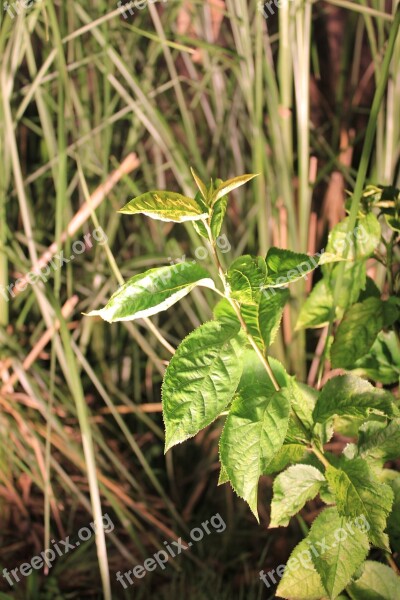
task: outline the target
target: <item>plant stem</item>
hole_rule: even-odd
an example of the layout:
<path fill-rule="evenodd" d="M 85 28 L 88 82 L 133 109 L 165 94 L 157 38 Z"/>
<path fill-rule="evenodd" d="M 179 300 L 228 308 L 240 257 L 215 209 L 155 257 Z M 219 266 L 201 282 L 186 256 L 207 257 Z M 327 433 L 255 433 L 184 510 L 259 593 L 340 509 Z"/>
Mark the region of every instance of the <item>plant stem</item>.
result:
<path fill-rule="evenodd" d="M 263 365 L 271 380 L 276 391 L 280 390 L 279 384 L 277 381 L 267 358 L 260 349 L 249 331 L 241 313 L 239 304 L 230 295 L 229 285 L 226 280 L 225 274 L 219 259 L 212 233 L 208 222 L 205 219 L 203 222 L 207 230 L 213 258 L 223 285 L 225 294 L 224 297 L 228 300 L 235 312 L 238 318 L 242 328 L 246 335 L 252 347 Z"/>
<path fill-rule="evenodd" d="M 311 449 L 312 451 L 315 455 L 325 467 L 326 468 L 327 468 L 331 465 L 329 463 L 323 454 L 313 445 L 311 445 Z"/>

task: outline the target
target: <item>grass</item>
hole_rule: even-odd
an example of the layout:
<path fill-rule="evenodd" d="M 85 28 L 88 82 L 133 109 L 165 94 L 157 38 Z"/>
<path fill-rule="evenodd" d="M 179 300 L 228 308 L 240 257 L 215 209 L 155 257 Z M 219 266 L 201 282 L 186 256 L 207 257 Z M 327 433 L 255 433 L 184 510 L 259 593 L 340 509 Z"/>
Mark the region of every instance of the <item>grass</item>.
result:
<path fill-rule="evenodd" d="M 376 182 L 388 184 L 398 181 L 399 101 L 400 39 L 392 33 L 393 59 L 389 65 L 382 61 L 394 23 L 395 1 L 389 13 L 381 0 L 353 2 L 293 3 L 266 21 L 253 3 L 242 0 L 153 4 L 124 21 L 115 4 L 98 0 L 86 4 L 80 1 L 65 3 L 41 2 L 12 19 L 2 10 L 0 32 L 0 283 L 4 288 L 29 270 L 52 243 L 70 257 L 72 243 L 100 225 L 109 237 L 107 245 L 96 245 L 55 273 L 46 285 L 31 286 L 9 301 L 0 294 L 0 444 L 1 564 L 13 567 L 45 547 L 50 536 L 59 539 L 108 510 L 114 515 L 115 531 L 60 562 L 47 579 L 40 574 L 24 582 L 17 592 L 23 598 L 70 593 L 70 573 L 78 572 L 79 597 L 111 597 L 108 578 L 123 566 L 142 561 L 166 540 L 185 533 L 189 524 L 216 507 L 224 514 L 241 511 L 234 528 L 245 549 L 239 561 L 230 563 L 229 547 L 205 546 L 203 555 L 187 559 L 151 581 L 166 598 L 190 594 L 199 599 L 218 589 L 218 598 L 230 597 L 233 581 L 239 597 L 266 597 L 257 575 L 260 548 L 271 537 L 249 521 L 240 502 L 226 489 L 215 490 L 216 450 L 211 431 L 191 452 L 173 452 L 164 457 L 159 385 L 170 352 L 189 331 L 211 315 L 210 296 L 197 290 L 177 308 L 150 321 L 109 327 L 82 317 L 82 313 L 98 307 L 122 281 L 144 268 L 169 262 L 202 244 L 192 229 L 178 231 L 165 224 L 121 217 L 116 212 L 130 197 L 148 189 L 166 187 L 193 193 L 190 164 L 204 177 L 228 177 L 248 171 L 261 173 L 249 189 L 232 194 L 227 231 L 232 247 L 229 259 L 244 251 L 264 254 L 272 243 L 300 251 L 318 251 L 323 245 L 330 205 L 322 202 L 335 172 L 341 175 L 343 187 L 360 189 L 367 174 Z M 306 376 L 309 350 L 317 343 L 293 331 L 298 309 L 307 290 L 298 284 L 274 351 L 291 372 Z M 317 34 L 332 18 L 330 10 L 340 10 L 344 20 L 342 66 L 334 97 L 324 96 L 324 51 Z M 92 195 L 133 151 L 138 157 L 100 199 Z M 366 129 L 375 85 L 385 94 L 376 119 L 376 135 Z M 341 142 L 348 138 L 354 161 L 345 162 Z M 62 234 L 86 210 L 73 235 L 64 239 Z M 280 542 L 276 537 L 271 554 L 278 561 Z M 359 160 L 364 137 L 369 145 Z M 218 557 L 218 574 L 209 575 Z M 261 546 L 249 543 L 249 531 Z M 317 221 L 322 235 L 313 233 Z M 343 203 L 343 192 L 334 202 Z M 324 117 L 316 117 L 315 105 Z"/>

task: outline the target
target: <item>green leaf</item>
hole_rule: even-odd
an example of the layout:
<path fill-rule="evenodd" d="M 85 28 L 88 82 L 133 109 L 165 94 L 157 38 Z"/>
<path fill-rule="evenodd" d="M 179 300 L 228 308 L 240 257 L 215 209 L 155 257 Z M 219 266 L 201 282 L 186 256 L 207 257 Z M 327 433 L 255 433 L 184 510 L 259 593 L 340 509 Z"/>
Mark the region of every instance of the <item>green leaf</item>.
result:
<path fill-rule="evenodd" d="M 297 545 L 292 552 L 288 561 L 282 578 L 277 589 L 276 594 L 277 598 L 284 598 L 288 600 L 320 600 L 326 596 L 326 592 L 323 586 L 321 579 L 312 562 L 310 550 L 308 543 L 308 537 Z"/>
<path fill-rule="evenodd" d="M 321 472 L 317 469 L 311 466 L 302 464 L 292 466 L 276 477 L 273 486 L 273 496 L 271 504 L 271 515 L 270 528 L 288 525 L 290 518 L 299 512 L 304 506 L 307 501 L 313 499 L 318 493 L 321 486 L 325 479 Z"/>
<path fill-rule="evenodd" d="M 314 257 L 274 247 L 270 247 L 266 257 L 267 269 L 267 273 L 266 286 L 273 287 L 283 286 L 300 279 L 315 269 L 318 265 L 319 257 Z"/>
<path fill-rule="evenodd" d="M 400 374 L 400 344 L 395 332 L 391 331 L 389 332 L 381 332 L 372 347 L 368 355 L 363 357 L 356 362 L 354 366 L 357 370 L 357 374 L 363 375 L 369 378 L 389 385 L 394 384 L 399 382 Z"/>
<path fill-rule="evenodd" d="M 231 265 L 228 270 L 226 275 L 230 288 L 232 297 L 242 303 L 252 305 L 258 304 L 261 294 L 261 289 L 265 280 L 266 274 L 266 265 L 263 257 L 256 257 L 248 255 L 244 255 L 237 258 Z"/>
<path fill-rule="evenodd" d="M 346 257 L 352 260 L 366 259 L 373 254 L 380 242 L 381 234 L 381 228 L 378 219 L 372 212 L 364 216 L 360 217 L 354 230 L 350 232 L 348 230 L 349 217 L 347 217 L 336 225 L 329 234 L 326 251 L 340 257 Z"/>
<path fill-rule="evenodd" d="M 335 496 L 338 511 L 341 516 L 352 517 L 363 517 L 367 519 L 369 525 L 368 536 L 373 545 L 389 551 L 388 535 L 384 533 L 387 518 L 391 510 L 393 501 L 393 492 L 389 486 L 379 482 L 365 460 L 357 458 L 352 460 L 343 461 L 340 468 L 329 466 L 326 470 L 326 477 Z"/>
<path fill-rule="evenodd" d="M 305 447 L 303 444 L 293 443 L 287 443 L 285 442 L 281 449 L 280 449 L 271 462 L 265 470 L 263 474 L 266 475 L 276 473 L 282 471 L 286 467 L 291 464 L 301 462 L 306 452 L 307 452 Z"/>
<path fill-rule="evenodd" d="M 239 176 L 231 179 L 224 182 L 220 185 L 218 187 L 215 191 L 212 197 L 212 205 L 219 199 L 228 194 L 235 189 L 243 185 L 258 175 L 259 174 L 244 174 L 246 175 Z"/>
<path fill-rule="evenodd" d="M 385 481 L 392 489 L 394 496 L 394 501 L 392 511 L 388 519 L 388 529 L 391 547 L 396 553 L 400 552 L 400 521 L 399 517 L 400 511 L 400 473 L 388 469 L 384 469 Z"/>
<path fill-rule="evenodd" d="M 252 336 L 261 350 L 265 352 L 273 342 L 279 329 L 284 307 L 289 298 L 289 294 L 288 290 L 273 289 L 275 290 L 264 290 L 256 306 L 244 304 L 240 306 L 241 313 L 249 332 Z M 223 298 L 217 305 L 213 311 L 217 319 L 226 319 L 230 321 L 239 323 L 238 319 L 235 312 L 228 301 Z"/>
<path fill-rule="evenodd" d="M 337 301 L 337 306 L 336 310 L 341 309 L 345 310 L 346 309 L 357 301 L 361 291 L 366 287 L 366 261 L 359 261 L 354 263 L 345 263 L 342 281 L 342 283 Z M 335 289 L 338 284 L 338 280 L 337 280 L 339 265 L 334 265 L 331 273 L 328 279 L 328 284 L 331 290 Z"/>
<path fill-rule="evenodd" d="M 339 515 L 335 507 L 324 509 L 314 521 L 307 539 L 314 551 L 310 552 L 315 567 L 329 598 L 334 599 L 349 583 L 353 575 L 364 561 L 369 551 L 368 535 L 348 521 L 345 517 Z M 325 541 L 325 547 L 321 544 Z"/>
<path fill-rule="evenodd" d="M 271 462 L 273 458 L 282 446 L 288 426 L 290 407 L 290 396 L 287 389 L 283 388 L 278 392 L 271 392 L 258 382 L 240 389 L 235 397 L 225 424 L 220 441 L 220 457 L 233 488 L 240 497 L 247 501 L 258 521 L 257 501 L 258 497 L 258 483 L 260 476 Z"/>
<path fill-rule="evenodd" d="M 371 297 L 350 307 L 345 314 L 337 330 L 335 338 L 330 352 L 332 368 L 351 368 L 357 359 L 365 355 L 371 348 L 379 332 L 383 328 L 384 322 L 384 303 L 379 298 Z"/>
<path fill-rule="evenodd" d="M 367 381 L 353 375 L 344 375 L 342 376 L 334 377 L 326 383 L 320 394 L 313 413 L 314 422 L 322 423 L 336 415 L 341 416 L 367 417 L 371 411 L 380 411 L 391 417 L 397 411 L 393 403 L 393 396 L 388 392 L 384 390 L 375 388 Z"/>
<path fill-rule="evenodd" d="M 323 277 L 314 287 L 303 305 L 302 305 L 296 326 L 296 330 L 304 328 L 316 328 L 326 326 L 329 322 L 330 316 L 333 305 L 333 295 L 331 289 L 328 284 L 327 280 Z"/>
<path fill-rule="evenodd" d="M 213 235 L 214 239 L 217 239 L 220 234 L 225 216 L 227 209 L 228 200 L 228 196 L 223 196 L 214 203 L 211 221 L 211 231 Z"/>
<path fill-rule="evenodd" d="M 360 457 L 368 460 L 381 462 L 382 466 L 387 461 L 397 459 L 400 455 L 400 419 L 395 419 L 386 425 L 379 422 L 371 431 L 370 423 L 366 423 L 361 429 L 360 434 L 360 439 L 358 445 L 358 453 Z"/>
<path fill-rule="evenodd" d="M 399 577 L 387 566 L 375 561 L 366 561 L 363 572 L 360 578 L 348 586 L 347 590 L 352 600 L 395 600 L 399 598 Z"/>
<path fill-rule="evenodd" d="M 152 269 L 137 275 L 130 279 L 114 293 L 104 308 L 90 312 L 88 316 L 99 316 L 108 322 L 125 321 L 148 317 L 167 309 L 189 293 L 196 285 L 215 289 L 215 285 L 208 272 L 195 262 L 183 262 L 169 266 Z"/>
<path fill-rule="evenodd" d="M 152 191 L 141 195 L 128 202 L 119 212 L 123 214 L 143 214 L 157 220 L 180 223 L 187 221 L 196 221 L 207 217 L 208 213 L 203 203 L 200 203 L 194 199 L 187 197 L 175 192 L 157 191 Z"/>
<path fill-rule="evenodd" d="M 213 321 L 204 324 L 187 336 L 179 346 L 168 366 L 162 387 L 163 405 L 163 414 L 166 432 L 165 452 L 174 445 L 193 436 L 216 419 L 231 401 L 240 380 L 242 372 L 241 354 L 245 341 L 235 324 Z"/>
<path fill-rule="evenodd" d="M 190 170 L 194 180 L 203 198 L 203 199 L 207 201 L 208 194 L 206 185 L 204 183 L 196 173 L 192 167 L 191 166 Z"/>
<path fill-rule="evenodd" d="M 229 482 L 229 477 L 227 472 L 224 466 L 221 463 L 220 470 L 219 478 L 218 482 L 218 486 L 226 483 Z"/>

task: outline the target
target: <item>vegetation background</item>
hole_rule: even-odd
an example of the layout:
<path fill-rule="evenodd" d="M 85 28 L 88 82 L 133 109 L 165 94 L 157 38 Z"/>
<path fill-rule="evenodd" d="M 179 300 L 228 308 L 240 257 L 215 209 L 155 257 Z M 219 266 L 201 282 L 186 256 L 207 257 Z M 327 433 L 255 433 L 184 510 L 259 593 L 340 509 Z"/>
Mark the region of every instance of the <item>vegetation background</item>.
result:
<path fill-rule="evenodd" d="M 192 195 L 195 191 L 188 166 L 193 166 L 202 178 L 217 177 L 224 179 L 247 172 L 261 173 L 252 183 L 232 194 L 225 231 L 231 245 L 227 261 L 245 252 L 265 255 L 271 244 L 309 253 L 323 249 L 327 231 L 343 217 L 346 191 L 353 189 L 366 125 L 397 0 L 290 1 L 271 14 L 254 0 L 172 0 L 129 5 L 124 17 L 116 3 L 100 0 L 38 1 L 25 9 L 20 2 L 0 11 L 0 287 L 0 416 L 0 567 L 14 568 L 47 547 L 49 539 L 73 535 L 101 512 L 111 515 L 116 529 L 107 536 L 107 553 L 98 557 L 93 540 L 58 561 L 47 577 L 38 571 L 11 590 L 0 577 L 1 598 L 102 598 L 101 574 L 110 573 L 114 598 L 172 598 L 263 599 L 275 597 L 259 579 L 259 572 L 283 564 L 319 508 L 314 501 L 288 529 L 267 531 L 271 480 L 263 477 L 262 526 L 258 526 L 247 507 L 227 485 L 217 488 L 219 423 L 164 456 L 160 395 L 161 377 L 171 353 L 160 343 L 158 330 L 174 348 L 184 336 L 212 315 L 213 300 L 207 291 L 196 290 L 170 311 L 147 321 L 108 325 L 81 315 L 104 304 L 121 281 L 147 268 L 191 256 L 202 243 L 193 230 L 137 217 L 123 217 L 115 212 L 133 196 L 151 189 L 173 189 Z M 373 183 L 399 185 L 400 42 L 398 38 L 369 166 L 369 178 Z M 315 385 L 321 339 L 293 331 L 299 307 L 312 285 L 311 278 L 296 285 L 273 351 L 290 372 Z M 124 594 L 114 575 L 144 561 L 166 541 L 181 535 L 219 511 L 228 526 L 224 533 L 208 536 L 191 552 L 170 561 L 166 570 L 153 572 Z M 101 225 L 109 243 L 96 244 L 50 275 L 48 283 L 30 286 L 14 295 L 3 290 L 31 270 L 39 258 L 53 243 L 53 254 L 72 255 L 71 245 Z M 335 437 L 332 444 L 341 449 L 347 440 Z M 378 282 L 384 273 L 370 273 Z"/>

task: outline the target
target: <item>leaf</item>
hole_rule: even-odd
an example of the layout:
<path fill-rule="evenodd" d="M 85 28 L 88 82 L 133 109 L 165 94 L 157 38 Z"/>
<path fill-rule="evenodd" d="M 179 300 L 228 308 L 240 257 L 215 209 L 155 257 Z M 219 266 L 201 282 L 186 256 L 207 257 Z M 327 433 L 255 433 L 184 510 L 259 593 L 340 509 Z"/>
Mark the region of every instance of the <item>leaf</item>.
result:
<path fill-rule="evenodd" d="M 218 482 L 218 486 L 226 483 L 229 482 L 229 477 L 227 472 L 224 466 L 221 463 L 220 470 L 219 478 Z"/>
<path fill-rule="evenodd" d="M 215 191 L 212 197 L 212 205 L 219 199 L 228 194 L 235 189 L 243 185 L 258 175 L 259 174 L 244 174 L 246 175 L 239 176 L 228 180 L 222 183 Z"/>
<path fill-rule="evenodd" d="M 183 340 L 170 362 L 166 371 L 162 388 L 163 406 L 163 414 L 166 432 L 165 451 L 191 437 L 216 419 L 231 401 L 240 380 L 242 371 L 241 352 L 244 345 L 242 334 L 238 334 L 238 326 L 224 322 L 212 321 L 202 325 Z"/>
<path fill-rule="evenodd" d="M 322 584 L 321 579 L 312 562 L 310 550 L 306 538 L 296 546 L 291 554 L 286 566 L 284 573 L 276 592 L 276 597 L 291 600 L 320 600 L 326 596 L 326 592 Z"/>
<path fill-rule="evenodd" d="M 394 600 L 399 597 L 399 577 L 387 566 L 375 561 L 366 561 L 363 572 L 360 578 L 353 583 L 349 585 L 347 590 L 352 600 Z"/>
<path fill-rule="evenodd" d="M 291 464 L 301 462 L 306 452 L 305 446 L 301 444 L 295 443 L 285 443 L 275 456 L 271 462 L 265 470 L 263 474 L 266 475 L 276 473 L 281 471 L 286 467 Z"/>
<path fill-rule="evenodd" d="M 349 583 L 353 575 L 364 561 L 369 551 L 368 535 L 355 526 L 344 517 L 339 515 L 335 507 L 324 509 L 314 521 L 307 538 L 312 548 L 310 552 L 313 563 L 320 577 L 329 598 L 334 599 Z"/>
<path fill-rule="evenodd" d="M 381 234 L 381 228 L 378 219 L 373 213 L 370 213 L 359 218 L 353 231 L 348 232 L 349 217 L 347 217 L 336 225 L 329 234 L 326 249 L 327 252 L 343 258 L 347 257 L 352 260 L 365 259 L 372 255 L 380 242 Z"/>
<path fill-rule="evenodd" d="M 384 322 L 384 304 L 379 298 L 371 297 L 350 307 L 345 314 L 337 330 L 336 335 L 330 353 L 332 368 L 351 368 L 357 359 L 365 355 L 371 348 L 379 332 L 383 328 Z"/>
<path fill-rule="evenodd" d="M 271 518 L 269 528 L 289 525 L 290 518 L 299 512 L 304 506 L 307 501 L 313 499 L 318 493 L 321 486 L 325 479 L 321 472 L 317 469 L 311 466 L 302 464 L 298 464 L 290 467 L 282 473 L 276 477 L 273 486 L 273 496 L 271 504 Z"/>
<path fill-rule="evenodd" d="M 342 282 L 337 300 L 337 306 L 336 310 L 341 309 L 345 310 L 346 309 L 357 301 L 361 291 L 366 287 L 366 261 L 359 261 L 352 263 L 345 263 Z M 335 289 L 338 284 L 338 273 L 339 265 L 334 265 L 331 273 L 328 279 L 328 284 L 332 290 Z"/>
<path fill-rule="evenodd" d="M 189 293 L 196 285 L 215 289 L 215 285 L 208 272 L 195 262 L 182 262 L 174 265 L 152 269 L 137 275 L 130 279 L 114 293 L 104 308 L 90 312 L 87 316 L 99 316 L 108 322 L 125 321 L 148 317 L 167 309 Z"/>
<path fill-rule="evenodd" d="M 164 221 L 180 223 L 187 221 L 196 221 L 207 217 L 208 213 L 204 205 L 193 199 L 174 192 L 158 191 L 150 191 L 135 198 L 129 202 L 118 212 L 124 214 L 137 214 L 141 213 L 154 219 Z"/>
<path fill-rule="evenodd" d="M 266 274 L 266 265 L 263 257 L 256 257 L 248 255 L 244 255 L 237 258 L 231 265 L 228 270 L 226 275 L 230 288 L 230 292 L 232 297 L 242 303 L 247 304 L 257 304 L 261 295 L 261 289 L 265 280 Z"/>
<path fill-rule="evenodd" d="M 227 208 L 228 200 L 228 196 L 223 196 L 214 203 L 211 221 L 211 231 L 215 240 L 218 238 L 220 234 L 225 216 Z"/>
<path fill-rule="evenodd" d="M 327 382 L 323 388 L 320 394 L 313 413 L 314 422 L 322 423 L 336 415 L 341 416 L 366 417 L 372 411 L 380 411 L 391 417 L 397 411 L 393 403 L 393 396 L 388 392 L 384 390 L 375 388 L 367 381 L 353 375 L 345 375 L 334 377 Z"/>
<path fill-rule="evenodd" d="M 391 510 L 393 501 L 393 492 L 388 485 L 380 483 L 371 470 L 365 460 L 358 458 L 351 460 L 345 460 L 338 469 L 330 465 L 326 470 L 326 477 L 335 496 L 338 511 L 341 516 L 352 517 L 363 517 L 367 519 L 369 525 L 368 536 L 372 544 L 385 550 L 389 550 L 388 536 L 384 533 L 387 518 Z"/>
<path fill-rule="evenodd" d="M 275 290 L 264 290 L 258 302 L 258 306 L 243 304 L 240 307 L 241 313 L 249 332 L 252 336 L 261 350 L 265 352 L 273 342 L 279 329 L 280 324 L 284 307 L 289 298 L 289 294 L 288 290 L 273 289 Z M 239 323 L 238 319 L 235 312 L 227 300 L 223 299 L 217 305 L 214 310 L 215 316 L 219 319 L 227 319 L 231 321 Z"/>
<path fill-rule="evenodd" d="M 208 197 L 207 189 L 206 185 L 204 183 L 196 173 L 192 167 L 191 166 L 190 170 L 194 180 L 203 198 L 203 199 L 207 201 L 207 195 Z"/>
<path fill-rule="evenodd" d="M 383 473 L 385 474 L 385 481 L 392 489 L 394 496 L 394 501 L 392 511 L 388 519 L 388 529 L 391 547 L 396 553 L 400 552 L 400 521 L 399 517 L 400 511 L 400 473 L 388 469 L 384 469 Z"/>
<path fill-rule="evenodd" d="M 322 278 L 314 287 L 303 305 L 302 305 L 296 326 L 296 330 L 304 328 L 315 328 L 322 327 L 328 324 L 333 306 L 333 297 L 332 292 L 325 278 Z"/>
<path fill-rule="evenodd" d="M 279 249 L 281 248 L 271 247 L 268 252 L 266 257 L 267 269 L 267 273 L 266 286 L 273 287 L 277 287 L 282 286 L 300 279 L 315 269 L 318 265 L 319 257 L 312 257 L 305 254 L 295 253 L 289 250 Z"/>
<path fill-rule="evenodd" d="M 290 399 L 288 391 L 284 388 L 277 392 L 272 392 L 256 382 L 251 385 L 240 389 L 234 399 L 220 439 L 220 457 L 233 488 L 249 505 L 255 517 L 259 520 L 257 506 L 259 478 L 282 446 L 286 433 L 289 419 L 290 405 Z"/>
<path fill-rule="evenodd" d="M 387 461 L 397 459 L 400 455 L 400 419 L 395 419 L 386 425 L 380 423 L 372 431 L 368 431 L 368 428 L 364 426 L 360 433 L 360 440 L 358 444 L 358 455 L 367 460 L 378 461 L 383 464 Z M 368 423 L 364 425 L 370 425 Z"/>
<path fill-rule="evenodd" d="M 357 374 L 363 375 L 369 378 L 389 385 L 399 382 L 400 372 L 400 344 L 394 331 L 388 332 L 381 332 L 378 336 L 369 353 L 365 356 L 357 360 L 354 366 L 357 370 Z"/>

